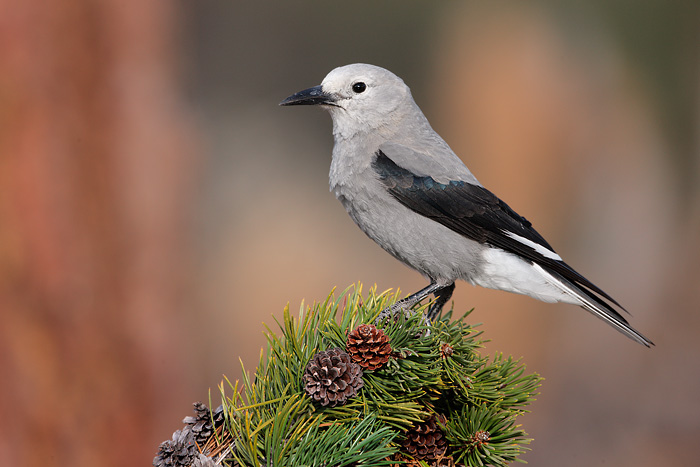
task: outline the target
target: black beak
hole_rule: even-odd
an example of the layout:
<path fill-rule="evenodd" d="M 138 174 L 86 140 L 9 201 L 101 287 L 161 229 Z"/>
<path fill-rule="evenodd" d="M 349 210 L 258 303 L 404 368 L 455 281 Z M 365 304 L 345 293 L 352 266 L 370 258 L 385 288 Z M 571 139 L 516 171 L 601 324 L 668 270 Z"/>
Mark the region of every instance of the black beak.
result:
<path fill-rule="evenodd" d="M 283 106 L 296 105 L 335 105 L 335 100 L 333 96 L 323 91 L 320 85 L 296 93 L 283 100 L 279 105 Z"/>

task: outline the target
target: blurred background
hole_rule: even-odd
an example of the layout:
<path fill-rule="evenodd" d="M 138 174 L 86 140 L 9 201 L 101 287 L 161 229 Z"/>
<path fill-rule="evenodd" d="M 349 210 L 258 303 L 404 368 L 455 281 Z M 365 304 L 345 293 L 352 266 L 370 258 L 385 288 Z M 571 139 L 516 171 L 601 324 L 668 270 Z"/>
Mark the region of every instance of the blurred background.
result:
<path fill-rule="evenodd" d="M 0 458 L 6 466 L 150 465 L 159 443 L 170 437 L 197 400 L 217 399 L 221 377 L 239 378 L 239 358 L 253 370 L 264 342 L 262 322 L 272 324 L 287 302 L 294 310 L 357 282 L 412 292 L 424 286 L 426 280 L 391 258 L 357 229 L 327 188 L 332 139 L 330 117 L 319 109 L 277 107 L 285 96 L 319 83 L 333 67 L 355 62 L 379 64 L 401 76 L 436 129 L 484 184 L 527 218 L 570 263 L 632 311 L 632 324 L 658 344 L 648 351 L 576 307 L 543 304 L 528 298 L 458 284 L 453 303 L 459 313 L 475 307 L 470 320 L 483 323 L 487 352 L 513 354 L 546 378 L 539 399 L 521 422 L 535 440 L 524 458 L 532 465 L 686 466 L 696 463 L 700 427 L 700 191 L 700 2 L 615 0 L 506 2 L 416 1 L 295 2 L 78 0 L 54 2 L 0 0 L 0 418 Z"/>

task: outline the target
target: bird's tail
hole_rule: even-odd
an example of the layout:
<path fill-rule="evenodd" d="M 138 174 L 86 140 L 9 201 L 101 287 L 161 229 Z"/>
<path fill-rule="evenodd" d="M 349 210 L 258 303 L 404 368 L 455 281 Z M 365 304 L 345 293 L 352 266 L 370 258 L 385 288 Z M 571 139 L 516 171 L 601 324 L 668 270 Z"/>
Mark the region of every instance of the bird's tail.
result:
<path fill-rule="evenodd" d="M 557 287 L 567 295 L 574 299 L 574 302 L 597 317 L 608 323 L 619 332 L 633 340 L 647 347 L 651 347 L 655 344 L 639 332 L 630 326 L 626 319 L 610 304 L 594 292 L 585 288 L 585 286 L 574 283 L 555 272 L 546 270 L 540 266 L 536 265 L 540 269 L 542 273 L 552 278 L 551 283 Z M 623 307 L 619 307 L 624 311 Z"/>

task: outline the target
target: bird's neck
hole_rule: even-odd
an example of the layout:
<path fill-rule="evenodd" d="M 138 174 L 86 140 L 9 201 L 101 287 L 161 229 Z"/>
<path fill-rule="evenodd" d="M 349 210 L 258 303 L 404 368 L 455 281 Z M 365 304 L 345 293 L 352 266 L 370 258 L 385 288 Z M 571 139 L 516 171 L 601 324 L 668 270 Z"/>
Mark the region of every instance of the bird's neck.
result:
<path fill-rule="evenodd" d="M 412 131 L 400 131 L 412 129 L 430 128 L 419 108 L 414 105 L 399 109 L 382 119 L 365 118 L 364 122 L 355 118 L 339 109 L 337 114 L 333 114 L 333 124 L 334 146 L 330 172 L 330 188 L 337 193 L 338 187 L 349 184 L 353 184 L 353 181 L 367 176 L 366 171 L 371 170 L 371 164 L 380 146 L 388 141 L 406 142 L 418 136 Z M 381 125 L 370 125 L 368 121 L 382 121 Z"/>
<path fill-rule="evenodd" d="M 416 127 L 415 120 L 425 121 L 425 117 L 415 103 L 410 102 L 399 106 L 389 113 L 380 114 L 369 111 L 361 113 L 357 112 L 349 112 L 341 108 L 335 108 L 329 109 L 333 120 L 333 133 L 336 144 L 342 141 L 355 140 L 360 139 L 364 140 L 373 138 L 383 141 L 391 140 L 396 137 L 398 132 L 405 128 Z"/>

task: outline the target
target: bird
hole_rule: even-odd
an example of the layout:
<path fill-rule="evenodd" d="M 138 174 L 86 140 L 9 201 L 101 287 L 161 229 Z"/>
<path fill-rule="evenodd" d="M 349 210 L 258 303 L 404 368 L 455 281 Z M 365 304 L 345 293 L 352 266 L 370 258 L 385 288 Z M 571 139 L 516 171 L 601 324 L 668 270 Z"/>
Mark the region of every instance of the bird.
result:
<path fill-rule="evenodd" d="M 579 306 L 601 319 L 626 336 L 648 348 L 654 344 L 630 325 L 620 311 L 627 312 L 617 301 L 567 264 L 529 222 L 481 184 L 463 162 L 434 130 L 414 100 L 409 88 L 402 79 L 386 69 L 369 64 L 357 63 L 334 68 L 318 85 L 293 94 L 280 102 L 281 106 L 309 105 L 320 106 L 329 112 L 332 118 L 334 142 L 329 175 L 330 189 L 360 229 L 387 252 L 428 279 L 429 285 L 397 302 L 391 310 L 409 309 L 432 294 L 434 299 L 427 312 L 428 321 L 438 315 L 453 293 L 457 279 L 482 287 L 521 294 L 546 302 L 562 302 Z"/>

